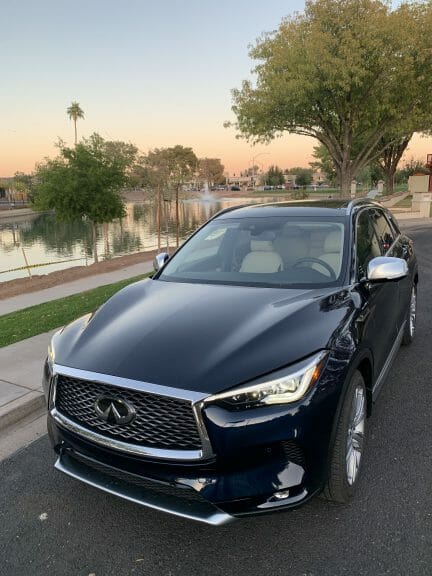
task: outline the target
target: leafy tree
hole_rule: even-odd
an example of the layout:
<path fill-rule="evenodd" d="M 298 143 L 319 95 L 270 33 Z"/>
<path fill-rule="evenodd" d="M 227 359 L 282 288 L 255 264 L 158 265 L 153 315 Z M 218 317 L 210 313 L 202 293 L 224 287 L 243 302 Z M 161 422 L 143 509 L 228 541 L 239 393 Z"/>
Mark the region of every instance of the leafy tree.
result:
<path fill-rule="evenodd" d="M 296 183 L 300 186 L 307 186 L 311 184 L 312 180 L 312 171 L 309 169 L 304 169 L 300 171 L 299 171 L 296 176 Z"/>
<path fill-rule="evenodd" d="M 138 148 L 133 144 L 129 142 L 117 141 L 105 141 L 104 144 L 106 154 L 111 157 L 112 162 L 117 158 L 120 158 L 122 162 L 126 167 L 127 173 L 131 176 L 132 169 L 136 162 L 138 152 Z"/>
<path fill-rule="evenodd" d="M 192 148 L 177 145 L 170 148 L 155 149 L 142 159 L 142 173 L 143 180 L 149 186 L 156 185 L 157 189 L 163 188 L 167 191 L 174 191 L 175 195 L 176 217 L 176 245 L 179 246 L 179 193 L 184 184 L 192 180 L 197 170 L 198 164 L 198 160 Z"/>
<path fill-rule="evenodd" d="M 426 167 L 424 161 L 412 157 L 409 161 L 406 162 L 405 166 L 401 169 L 397 171 L 397 180 L 400 182 L 407 182 L 409 177 L 410 176 L 416 174 L 425 174 L 425 175 L 430 173 L 429 169 Z"/>
<path fill-rule="evenodd" d="M 33 185 L 33 176 L 30 174 L 26 174 L 22 172 L 16 172 L 11 182 L 10 187 L 14 192 L 19 194 L 23 198 L 21 199 L 31 198 L 31 196 Z"/>
<path fill-rule="evenodd" d="M 314 146 L 312 155 L 314 159 L 313 161 L 309 163 L 311 169 L 315 171 L 319 171 L 325 174 L 326 179 L 329 183 L 334 184 L 337 179 L 337 175 L 334 162 L 326 147 L 322 144 L 318 144 L 317 146 Z"/>
<path fill-rule="evenodd" d="M 151 151 L 145 156 L 140 157 L 134 168 L 134 176 L 142 187 L 150 193 L 152 198 L 156 190 L 157 208 L 157 221 L 158 251 L 161 247 L 162 206 L 162 193 L 167 191 L 169 184 L 169 173 L 165 155 L 161 148 Z"/>
<path fill-rule="evenodd" d="M 264 176 L 264 181 L 266 185 L 273 186 L 278 186 L 284 184 L 285 180 L 283 172 L 278 166 L 273 165 L 269 167 L 267 172 Z"/>
<path fill-rule="evenodd" d="M 224 166 L 219 158 L 200 158 L 198 161 L 198 170 L 200 179 L 207 182 L 211 186 L 224 182 Z"/>
<path fill-rule="evenodd" d="M 241 89 L 233 89 L 233 110 L 237 118 L 236 126 L 242 136 L 257 142 L 266 142 L 285 132 L 295 133 L 314 137 L 327 149 L 334 163 L 340 185 L 344 194 L 349 194 L 351 180 L 360 170 L 381 153 L 383 137 L 387 139 L 408 115 L 416 122 L 416 132 L 429 128 L 426 111 L 430 110 L 432 78 L 430 61 L 432 10 L 429 3 L 403 4 L 393 11 L 389 2 L 382 0 L 307 0 L 304 13 L 284 19 L 277 30 L 260 38 L 250 52 L 250 56 L 258 62 L 254 70 L 257 78 L 255 85 L 245 80 Z"/>
<path fill-rule="evenodd" d="M 299 167 L 289 168 L 288 173 L 294 175 L 295 175 L 295 183 L 300 186 L 307 186 L 311 184 L 313 175 L 312 169 Z"/>
<path fill-rule="evenodd" d="M 375 160 L 369 164 L 361 169 L 357 174 L 356 179 L 358 183 L 366 187 L 372 187 L 377 185 L 378 181 L 384 179 L 384 175 L 383 171 L 379 165 Z"/>
<path fill-rule="evenodd" d="M 77 143 L 77 130 L 76 123 L 78 119 L 84 119 L 84 113 L 79 104 L 79 103 L 74 101 L 71 104 L 67 109 L 67 113 L 69 117 L 69 119 L 73 120 L 74 124 L 75 138 L 75 146 Z"/>
<path fill-rule="evenodd" d="M 121 191 L 128 182 L 128 171 L 133 161 L 132 155 L 112 154 L 112 143 L 106 141 L 96 133 L 89 138 L 84 139 L 73 148 L 69 148 L 62 142 L 58 142 L 59 155 L 53 159 L 47 159 L 37 166 L 35 176 L 35 188 L 33 202 L 36 209 L 41 210 L 54 209 L 59 220 L 72 221 L 87 218 L 92 224 L 94 259 L 98 261 L 96 245 L 97 224 L 106 223 L 125 215 L 124 206 Z"/>
<path fill-rule="evenodd" d="M 383 149 L 381 153 L 377 158 L 375 162 L 383 172 L 385 180 L 387 194 L 392 194 L 394 191 L 395 176 L 398 165 L 412 137 L 412 133 L 402 135 L 399 139 L 392 135 L 382 138 L 382 144 L 388 143 Z"/>
<path fill-rule="evenodd" d="M 192 148 L 177 145 L 173 147 L 165 149 L 165 157 L 168 176 L 168 180 L 170 187 L 174 189 L 175 193 L 176 217 L 176 246 L 179 247 L 179 192 L 185 183 L 192 179 L 197 169 L 198 164 L 198 160 Z"/>

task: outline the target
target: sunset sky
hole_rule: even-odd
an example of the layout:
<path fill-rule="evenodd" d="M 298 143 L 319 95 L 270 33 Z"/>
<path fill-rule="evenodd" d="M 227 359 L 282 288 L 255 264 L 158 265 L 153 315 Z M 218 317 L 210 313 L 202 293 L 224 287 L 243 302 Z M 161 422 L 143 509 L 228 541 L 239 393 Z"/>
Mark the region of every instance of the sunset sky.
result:
<path fill-rule="evenodd" d="M 252 63 L 248 55 L 248 47 L 262 32 L 276 29 L 282 17 L 304 7 L 302 0 L 144 0 L 76 0 L 72 3 L 64 0 L 15 0 L 1 3 L 2 32 L 0 36 L 0 54 L 2 85 L 0 96 L 0 176 L 11 176 L 17 171 L 31 172 L 37 162 L 56 153 L 54 144 L 59 137 L 73 144 L 73 126 L 65 111 L 72 101 L 78 101 L 85 113 L 85 119 L 78 122 L 78 137 L 98 132 L 105 138 L 134 142 L 144 154 L 151 148 L 177 145 L 191 146 L 199 157 L 219 157 L 231 175 L 250 166 L 253 158 L 264 170 L 271 164 L 277 164 L 283 168 L 308 164 L 315 141 L 309 138 L 291 135 L 278 140 L 268 146 L 260 145 L 255 147 L 235 138 L 235 130 L 222 127 L 225 120 L 232 120 L 230 90 L 249 77 Z M 432 139 L 415 137 L 406 156 L 423 158 L 432 149 Z"/>

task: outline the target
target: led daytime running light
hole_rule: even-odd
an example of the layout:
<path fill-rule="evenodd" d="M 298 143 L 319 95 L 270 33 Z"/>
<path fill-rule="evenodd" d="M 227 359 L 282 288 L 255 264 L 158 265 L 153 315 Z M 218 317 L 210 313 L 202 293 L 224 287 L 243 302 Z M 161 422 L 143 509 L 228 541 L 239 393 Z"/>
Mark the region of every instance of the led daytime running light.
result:
<path fill-rule="evenodd" d="M 307 392 L 317 381 L 322 371 L 327 355 L 326 351 L 315 355 L 300 368 L 291 367 L 292 373 L 287 368 L 287 374 L 269 381 L 243 387 L 213 396 L 207 400 L 207 402 L 216 403 L 221 402 L 226 405 L 230 405 L 235 408 L 247 408 L 262 405 L 274 405 L 294 402 L 302 398 Z"/>

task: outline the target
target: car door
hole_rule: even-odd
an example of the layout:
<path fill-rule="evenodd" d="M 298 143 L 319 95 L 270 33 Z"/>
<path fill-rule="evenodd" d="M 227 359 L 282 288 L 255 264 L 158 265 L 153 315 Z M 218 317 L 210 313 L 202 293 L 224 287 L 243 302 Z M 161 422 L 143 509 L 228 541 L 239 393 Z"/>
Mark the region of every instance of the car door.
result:
<path fill-rule="evenodd" d="M 401 329 L 406 319 L 411 296 L 411 292 L 413 281 L 413 248 L 412 243 L 409 238 L 401 234 L 396 224 L 389 214 L 378 208 L 372 211 L 372 219 L 381 246 L 382 254 L 403 259 L 407 262 L 409 273 L 406 277 L 398 281 L 399 299 L 398 313 L 397 316 L 398 329 Z"/>
<path fill-rule="evenodd" d="M 399 304 L 399 291 L 397 282 L 386 282 L 372 283 L 362 282 L 360 292 L 362 296 L 362 312 L 360 318 L 365 319 L 362 331 L 363 335 L 363 344 L 371 349 L 374 359 L 374 372 L 375 378 L 379 375 L 389 355 L 397 335 L 397 315 Z M 370 209 L 364 209 L 357 215 L 356 226 L 356 240 L 355 244 L 356 258 L 356 274 L 358 283 L 367 276 L 367 265 L 372 259 L 383 255 L 383 249 L 378 238 L 373 222 Z"/>

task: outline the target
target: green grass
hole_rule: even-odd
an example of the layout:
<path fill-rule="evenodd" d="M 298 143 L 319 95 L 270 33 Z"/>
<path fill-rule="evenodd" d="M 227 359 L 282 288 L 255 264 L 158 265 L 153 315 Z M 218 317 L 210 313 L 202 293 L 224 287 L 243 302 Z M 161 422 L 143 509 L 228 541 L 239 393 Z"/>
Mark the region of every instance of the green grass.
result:
<path fill-rule="evenodd" d="M 96 309 L 118 291 L 127 285 L 147 277 L 149 273 L 132 278 L 100 287 L 84 292 L 34 306 L 8 314 L 0 316 L 0 348 L 64 325 L 79 317 Z"/>
<path fill-rule="evenodd" d="M 277 189 L 274 190 L 268 190 L 264 191 L 258 190 L 252 191 L 248 193 L 254 196 L 276 196 L 280 195 L 289 196 L 295 196 L 295 192 L 300 193 L 304 190 L 293 190 L 287 189 L 285 190 Z M 307 186 L 306 192 L 308 197 L 312 197 L 322 195 L 327 197 L 329 195 L 335 195 L 340 196 L 342 190 L 334 188 L 325 188 L 321 189 L 317 186 L 315 190 Z"/>
<path fill-rule="evenodd" d="M 404 192 L 408 191 L 408 184 L 406 183 L 401 183 L 403 184 L 398 184 L 394 186 L 394 193 L 400 192 Z"/>
<path fill-rule="evenodd" d="M 411 208 L 412 206 L 412 196 L 410 195 L 397 202 L 393 207 L 402 208 Z"/>

